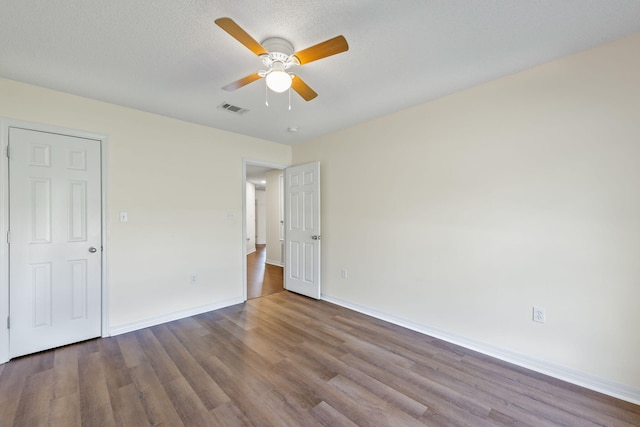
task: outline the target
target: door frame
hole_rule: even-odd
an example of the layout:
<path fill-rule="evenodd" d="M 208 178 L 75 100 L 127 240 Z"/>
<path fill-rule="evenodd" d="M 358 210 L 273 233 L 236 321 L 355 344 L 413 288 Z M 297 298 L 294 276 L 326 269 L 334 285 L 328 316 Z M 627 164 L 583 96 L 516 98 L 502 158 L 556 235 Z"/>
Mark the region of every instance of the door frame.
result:
<path fill-rule="evenodd" d="M 246 185 L 247 181 L 246 176 L 246 172 L 248 164 L 282 170 L 286 169 L 286 165 L 261 161 L 248 158 L 242 158 L 242 211 L 241 215 L 242 219 L 242 300 L 243 302 L 247 301 L 247 260 L 246 247 L 247 229 L 246 224 L 247 220 L 246 213 L 247 206 L 246 205 Z M 284 267 L 286 271 L 286 265 Z"/>
<path fill-rule="evenodd" d="M 9 128 L 14 127 L 37 131 L 59 134 L 88 139 L 98 140 L 100 144 L 101 162 L 101 232 L 102 243 L 101 262 L 101 303 L 101 337 L 109 337 L 108 271 L 108 222 L 107 218 L 108 182 L 108 139 L 107 135 L 90 132 L 0 117 L 0 149 L 1 153 L 0 168 L 0 304 L 0 364 L 9 361 L 9 354 L 10 336 L 6 320 L 10 315 L 9 298 L 9 246 L 7 240 L 7 236 L 9 228 L 9 167 L 7 153 L 9 134 Z"/>

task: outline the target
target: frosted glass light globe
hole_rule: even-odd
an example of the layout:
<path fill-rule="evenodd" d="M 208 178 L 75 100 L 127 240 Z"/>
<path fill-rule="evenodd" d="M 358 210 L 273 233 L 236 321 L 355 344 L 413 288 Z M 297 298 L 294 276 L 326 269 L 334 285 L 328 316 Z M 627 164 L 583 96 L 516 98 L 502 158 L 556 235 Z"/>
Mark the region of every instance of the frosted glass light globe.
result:
<path fill-rule="evenodd" d="M 272 70 L 266 77 L 266 83 L 269 88 L 275 92 L 281 93 L 289 89 L 292 83 L 292 79 L 290 75 L 286 72 L 282 70 Z"/>

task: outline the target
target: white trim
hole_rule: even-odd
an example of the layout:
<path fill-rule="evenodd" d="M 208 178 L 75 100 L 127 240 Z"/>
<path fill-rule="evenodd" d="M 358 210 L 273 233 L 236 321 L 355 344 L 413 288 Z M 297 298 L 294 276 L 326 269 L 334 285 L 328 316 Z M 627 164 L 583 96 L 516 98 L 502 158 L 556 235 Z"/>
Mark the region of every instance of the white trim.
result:
<path fill-rule="evenodd" d="M 276 261 L 267 259 L 266 258 L 265 263 L 268 264 L 280 267 L 284 267 L 284 264 L 281 262 Z"/>
<path fill-rule="evenodd" d="M 245 302 L 241 298 L 237 297 L 232 299 L 226 300 L 220 302 L 208 304 L 167 314 L 139 321 L 112 327 L 110 331 L 111 336 L 118 335 L 138 330 L 189 317 L 216 310 Z"/>
<path fill-rule="evenodd" d="M 104 136 L 101 140 L 101 182 L 102 204 L 102 259 L 102 311 L 101 334 L 103 338 L 109 337 L 109 307 L 108 266 L 108 241 L 109 231 L 108 208 L 108 171 L 109 173 L 108 162 L 109 144 L 108 137 Z"/>
<path fill-rule="evenodd" d="M 564 366 L 533 358 L 501 348 L 493 346 L 421 324 L 399 317 L 344 300 L 324 294 L 320 297 L 323 300 L 417 332 L 452 343 L 513 364 L 522 367 L 577 385 L 620 399 L 636 404 L 640 404 L 640 388 L 634 387 L 609 380 Z"/>
<path fill-rule="evenodd" d="M 246 252 L 246 255 L 249 255 L 256 252 L 256 248 L 254 248 Z"/>
<path fill-rule="evenodd" d="M 8 145 L 8 124 L 6 119 L 0 119 L 0 149 L 1 153 L 0 166 L 0 237 L 1 241 L 0 248 L 0 363 L 6 363 L 9 359 L 9 331 L 6 324 L 6 320 L 9 315 L 9 272 L 8 245 L 7 241 L 9 204 L 8 175 L 8 159 L 6 153 Z"/>
<path fill-rule="evenodd" d="M 72 136 L 100 141 L 101 163 L 101 192 L 102 214 L 102 302 L 101 333 L 103 337 L 108 336 L 108 318 L 109 309 L 108 300 L 107 227 L 107 202 L 108 198 L 107 189 L 107 174 L 108 140 L 106 135 L 90 132 L 6 118 L 0 118 L 0 145 L 2 153 L 0 164 L 0 231 L 2 242 L 0 246 L 0 297 L 0 346 L 0 364 L 9 361 L 9 331 L 6 327 L 6 319 L 9 315 L 9 279 L 8 270 L 9 262 L 8 258 L 9 254 L 8 245 L 6 241 L 6 234 L 9 227 L 9 205 L 8 192 L 9 180 L 8 159 L 6 155 L 9 128 L 14 127 L 38 131 Z"/>
<path fill-rule="evenodd" d="M 247 271 L 246 258 L 249 253 L 246 253 L 246 241 L 247 235 L 246 225 L 247 221 L 246 216 L 246 168 L 247 164 L 258 166 L 267 167 L 280 170 L 284 170 L 286 166 L 279 164 L 270 163 L 243 157 L 242 162 L 242 211 L 241 215 L 242 219 L 242 250 L 243 254 L 242 259 L 242 301 L 247 301 Z"/>

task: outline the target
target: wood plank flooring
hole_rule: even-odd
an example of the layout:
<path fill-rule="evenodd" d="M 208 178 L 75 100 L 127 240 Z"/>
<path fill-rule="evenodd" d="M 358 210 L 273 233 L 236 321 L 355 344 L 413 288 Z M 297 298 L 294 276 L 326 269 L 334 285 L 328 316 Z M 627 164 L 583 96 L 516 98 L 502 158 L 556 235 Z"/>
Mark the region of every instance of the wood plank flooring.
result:
<path fill-rule="evenodd" d="M 264 296 L 283 291 L 283 267 L 266 264 L 266 245 L 256 245 L 256 251 L 247 256 L 247 299 L 251 299 Z"/>
<path fill-rule="evenodd" d="M 16 359 L 0 366 L 0 426 L 244 426 L 355 426 L 492 426 L 496 425 L 567 426 L 640 426 L 640 407 L 538 374 L 322 301 L 317 301 L 284 291 L 216 311 L 106 339 L 97 339 Z"/>

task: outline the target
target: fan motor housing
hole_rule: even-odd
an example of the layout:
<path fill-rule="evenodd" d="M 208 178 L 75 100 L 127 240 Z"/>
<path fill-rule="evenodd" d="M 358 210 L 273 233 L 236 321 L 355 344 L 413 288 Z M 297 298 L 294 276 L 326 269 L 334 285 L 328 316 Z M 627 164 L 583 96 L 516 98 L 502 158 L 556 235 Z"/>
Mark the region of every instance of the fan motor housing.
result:
<path fill-rule="evenodd" d="M 265 40 L 260 44 L 270 53 L 282 53 L 287 57 L 291 56 L 294 52 L 292 44 L 286 40 L 282 38 L 277 37 L 273 37 Z"/>
<path fill-rule="evenodd" d="M 297 57 L 293 53 L 293 47 L 291 43 L 284 39 L 276 37 L 272 37 L 262 42 L 262 46 L 270 53 L 260 55 L 263 63 L 269 70 L 265 71 L 265 75 L 275 68 L 286 70 L 295 65 L 300 65 Z"/>

